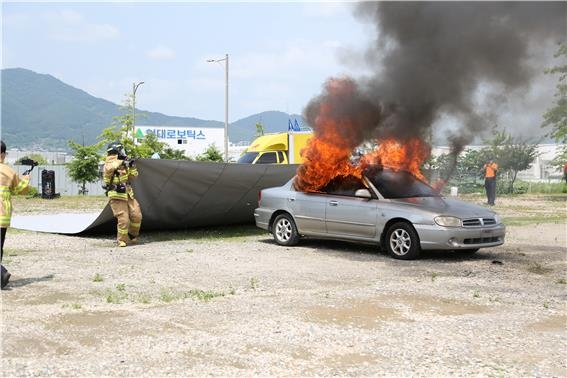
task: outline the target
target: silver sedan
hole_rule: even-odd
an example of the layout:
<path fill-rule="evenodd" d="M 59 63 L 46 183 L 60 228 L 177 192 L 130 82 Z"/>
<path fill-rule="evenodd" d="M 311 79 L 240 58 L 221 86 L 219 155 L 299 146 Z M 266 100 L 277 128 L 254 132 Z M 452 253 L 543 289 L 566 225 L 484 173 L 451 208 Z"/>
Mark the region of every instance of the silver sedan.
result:
<path fill-rule="evenodd" d="M 418 258 L 422 250 L 458 250 L 473 253 L 482 248 L 498 246 L 504 244 L 505 226 L 498 215 L 489 209 L 459 200 L 440 196 L 437 191 L 408 172 L 391 170 L 378 167 L 368 167 L 362 179 L 353 176 L 337 177 L 318 192 L 302 192 L 295 189 L 293 178 L 281 187 L 264 189 L 259 194 L 259 205 L 254 212 L 256 226 L 271 232 L 276 242 L 281 245 L 289 246 L 297 244 L 301 237 L 326 238 L 376 244 L 394 258 L 407 260 Z"/>

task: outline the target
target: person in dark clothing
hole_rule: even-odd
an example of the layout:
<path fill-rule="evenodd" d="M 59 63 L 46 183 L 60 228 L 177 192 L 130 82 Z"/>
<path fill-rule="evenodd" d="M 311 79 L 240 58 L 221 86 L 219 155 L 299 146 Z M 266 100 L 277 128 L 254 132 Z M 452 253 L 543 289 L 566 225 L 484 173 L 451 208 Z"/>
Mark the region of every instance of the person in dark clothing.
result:
<path fill-rule="evenodd" d="M 486 163 L 485 163 L 483 168 L 484 170 L 485 183 L 485 187 L 487 198 L 487 204 L 491 206 L 495 206 L 496 186 L 496 176 L 498 169 L 498 164 L 491 159 Z"/>

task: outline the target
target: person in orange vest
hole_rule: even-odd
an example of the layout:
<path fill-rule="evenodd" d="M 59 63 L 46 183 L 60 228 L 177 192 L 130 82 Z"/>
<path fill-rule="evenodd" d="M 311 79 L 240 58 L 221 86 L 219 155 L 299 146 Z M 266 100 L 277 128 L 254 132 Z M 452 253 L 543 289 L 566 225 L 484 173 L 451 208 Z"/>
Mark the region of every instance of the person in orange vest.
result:
<path fill-rule="evenodd" d="M 141 227 L 142 215 L 140 205 L 134 197 L 134 192 L 129 182 L 138 176 L 138 171 L 134 161 L 127 158 L 123 145 L 119 142 L 113 142 L 108 145 L 107 150 L 107 157 L 105 161 L 103 177 L 104 187 L 109 198 L 110 206 L 117 221 L 117 245 L 124 248 L 128 242 L 135 245 Z"/>
<path fill-rule="evenodd" d="M 24 194 L 28 192 L 30 179 L 29 174 L 25 174 L 20 177 L 17 174 L 13 169 L 4 163 L 6 155 L 6 145 L 4 141 L 0 141 L 0 191 L 2 199 L 0 206 L 0 226 L 1 234 L 0 257 L 0 263 L 3 257 L 3 250 L 7 229 L 10 225 L 11 221 L 12 209 L 11 195 L 15 194 Z M 0 264 L 1 278 L 1 290 L 8 284 L 11 275 L 4 266 Z"/>
<path fill-rule="evenodd" d="M 491 206 L 495 206 L 496 186 L 496 176 L 498 169 L 498 164 L 491 159 L 489 159 L 487 163 L 484 164 L 485 187 L 487 198 L 487 204 Z"/>

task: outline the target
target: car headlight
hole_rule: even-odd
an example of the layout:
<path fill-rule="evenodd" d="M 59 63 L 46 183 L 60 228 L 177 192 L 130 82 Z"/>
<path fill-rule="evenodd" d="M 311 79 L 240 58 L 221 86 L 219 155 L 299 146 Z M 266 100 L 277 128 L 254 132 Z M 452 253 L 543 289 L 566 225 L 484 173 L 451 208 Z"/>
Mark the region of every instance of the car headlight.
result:
<path fill-rule="evenodd" d="M 496 224 L 500 224 L 502 223 L 502 219 L 501 216 L 500 216 L 496 214 L 495 213 L 494 217 Z"/>
<path fill-rule="evenodd" d="M 460 227 L 462 226 L 461 221 L 460 219 L 455 217 L 449 216 L 439 216 L 434 218 L 435 223 L 436 223 L 441 226 L 448 227 Z"/>

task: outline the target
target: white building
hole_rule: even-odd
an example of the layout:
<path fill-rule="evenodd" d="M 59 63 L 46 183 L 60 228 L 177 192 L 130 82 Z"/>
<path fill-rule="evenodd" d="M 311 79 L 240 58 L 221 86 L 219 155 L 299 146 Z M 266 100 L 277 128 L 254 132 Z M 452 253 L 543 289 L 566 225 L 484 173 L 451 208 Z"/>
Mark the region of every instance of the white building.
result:
<path fill-rule="evenodd" d="M 215 145 L 217 149 L 223 153 L 224 139 L 224 128 L 190 127 L 166 126 L 135 126 L 135 136 L 137 140 L 143 139 L 146 134 L 150 133 L 155 134 L 160 142 L 164 142 L 171 148 L 175 150 L 182 150 L 187 157 L 194 157 L 203 153 L 212 145 Z"/>

